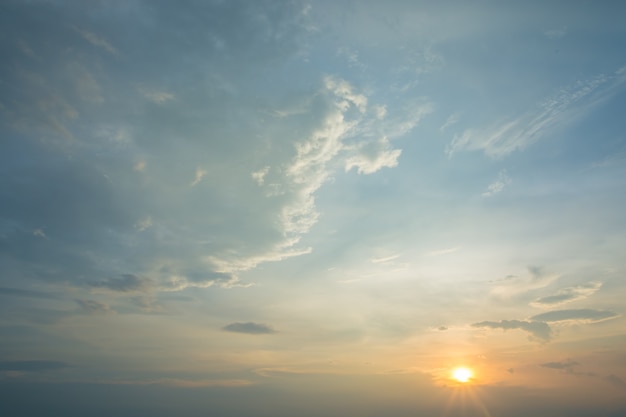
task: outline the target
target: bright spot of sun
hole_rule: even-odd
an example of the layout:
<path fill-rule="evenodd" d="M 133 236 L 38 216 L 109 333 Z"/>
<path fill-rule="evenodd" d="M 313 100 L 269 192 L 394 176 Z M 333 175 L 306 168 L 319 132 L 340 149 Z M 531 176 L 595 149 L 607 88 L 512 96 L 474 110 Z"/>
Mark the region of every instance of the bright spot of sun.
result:
<path fill-rule="evenodd" d="M 454 369 L 452 373 L 452 377 L 457 381 L 463 383 L 465 383 L 469 381 L 473 375 L 472 371 L 469 369 L 464 367 L 461 367 Z"/>

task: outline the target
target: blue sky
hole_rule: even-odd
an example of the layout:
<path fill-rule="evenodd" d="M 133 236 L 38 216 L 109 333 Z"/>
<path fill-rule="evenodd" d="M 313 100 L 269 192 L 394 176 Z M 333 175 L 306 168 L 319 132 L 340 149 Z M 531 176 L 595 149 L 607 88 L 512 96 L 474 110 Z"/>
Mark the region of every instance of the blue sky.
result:
<path fill-rule="evenodd" d="M 470 2 L 133 1 L 40 1 L 3 1 L 0 16 L 0 390 L 9 401 L 2 407 L 21 415 L 40 415 L 43 408 L 65 414 L 178 415 L 306 415 L 520 415 L 552 413 L 556 416 L 620 415 L 626 411 L 626 322 L 624 318 L 626 223 L 626 118 L 625 6 L 620 2 Z M 473 369 L 472 383 L 461 386 L 449 376 L 458 365 Z M 23 403 L 30 395 L 41 399 L 39 405 Z"/>

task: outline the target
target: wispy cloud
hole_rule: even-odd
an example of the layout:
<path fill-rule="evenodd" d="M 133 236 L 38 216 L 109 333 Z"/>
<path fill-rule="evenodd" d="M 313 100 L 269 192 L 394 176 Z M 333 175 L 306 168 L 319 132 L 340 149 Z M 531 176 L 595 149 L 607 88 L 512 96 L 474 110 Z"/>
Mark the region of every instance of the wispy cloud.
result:
<path fill-rule="evenodd" d="M 620 316 L 615 312 L 606 310 L 584 309 L 569 309 L 567 310 L 557 310 L 544 313 L 533 316 L 530 320 L 534 320 L 546 322 L 574 322 L 593 323 L 613 319 Z"/>
<path fill-rule="evenodd" d="M 174 94 L 163 91 L 153 90 L 147 89 L 143 87 L 139 87 L 138 89 L 141 94 L 146 98 L 154 103 L 159 104 L 163 104 L 176 98 Z"/>
<path fill-rule="evenodd" d="M 461 248 L 457 247 L 450 247 L 452 248 L 447 248 L 435 250 L 430 251 L 425 254 L 425 256 L 430 257 L 434 257 L 441 256 L 457 252 Z"/>
<path fill-rule="evenodd" d="M 397 166 L 399 157 L 402 151 L 399 149 L 391 149 L 388 138 L 384 137 L 377 141 L 368 143 L 357 147 L 356 154 L 350 157 L 346 160 L 345 167 L 346 172 L 356 167 L 358 174 L 370 174 L 378 171 L 383 168 L 387 167 L 391 168 Z"/>
<path fill-rule="evenodd" d="M 574 366 L 580 365 L 579 363 L 570 359 L 567 360 L 559 362 L 550 362 L 544 363 L 539 366 L 552 369 L 566 370 L 570 370 L 571 371 Z"/>
<path fill-rule="evenodd" d="M 112 54 L 117 54 L 117 50 L 104 38 L 100 36 L 86 30 L 76 27 L 73 28 L 86 40 L 93 45 L 101 48 Z"/>
<path fill-rule="evenodd" d="M 543 268 L 536 266 L 529 266 L 528 269 L 529 275 L 524 277 L 520 277 L 512 275 L 503 280 L 497 281 L 496 286 L 492 291 L 494 295 L 505 297 L 509 297 L 518 294 L 524 293 L 528 291 L 545 287 L 557 280 L 560 276 L 558 274 L 547 272 Z"/>
<path fill-rule="evenodd" d="M 148 229 L 153 226 L 153 221 L 151 216 L 147 216 L 136 223 L 134 226 L 138 231 L 142 232 Z"/>
<path fill-rule="evenodd" d="M 523 149 L 542 138 L 555 127 L 571 122 L 571 115 L 576 112 L 586 112 L 599 102 L 604 100 L 612 95 L 621 87 L 626 78 L 621 69 L 610 75 L 601 74 L 578 82 L 568 87 L 562 89 L 539 104 L 536 109 L 516 118 L 497 123 L 493 127 L 483 130 L 467 129 L 460 135 L 456 135 L 445 151 L 450 156 L 459 151 L 466 151 L 481 150 L 491 157 L 496 158 L 501 158 L 517 150 Z"/>
<path fill-rule="evenodd" d="M 511 180 L 507 174 L 506 170 L 502 170 L 498 175 L 498 176 L 494 182 L 492 182 L 482 194 L 483 197 L 490 197 L 501 192 L 506 187 L 511 183 Z"/>
<path fill-rule="evenodd" d="M 265 324 L 260 323 L 248 322 L 243 323 L 237 322 L 226 325 L 221 329 L 228 332 L 242 333 L 251 334 L 270 334 L 276 332 L 273 328 Z"/>
<path fill-rule="evenodd" d="M 317 222 L 320 215 L 316 208 L 316 193 L 330 178 L 336 168 L 343 165 L 346 170 L 356 168 L 359 174 L 373 174 L 383 168 L 396 166 L 402 150 L 391 147 L 391 138 L 402 136 L 412 130 L 426 113 L 431 112 L 430 104 L 421 102 L 417 106 L 410 105 L 407 112 L 389 119 L 385 116 L 381 120 L 381 105 L 372 105 L 367 96 L 345 80 L 327 75 L 320 90 L 316 94 L 316 100 L 299 100 L 311 107 L 315 102 L 324 109 L 320 122 L 295 145 L 295 155 L 286 163 L 270 170 L 268 166 L 252 173 L 252 177 L 261 188 L 266 188 L 266 198 L 280 197 L 284 203 L 278 209 L 276 224 L 282 239 L 266 245 L 255 253 L 246 255 L 234 250 L 206 257 L 218 272 L 234 274 L 254 268 L 261 263 L 277 261 L 310 253 L 312 248 L 298 246 L 301 239 Z M 267 178 L 272 173 L 271 181 Z"/>
<path fill-rule="evenodd" d="M 383 257 L 374 258 L 370 260 L 373 263 L 384 263 L 392 261 L 400 257 L 402 255 L 400 254 L 396 254 L 392 255 Z"/>
<path fill-rule="evenodd" d="M 230 387 L 232 388 L 250 386 L 254 383 L 252 381 L 243 379 L 195 379 L 173 378 L 156 378 L 158 379 L 136 380 L 127 380 L 123 379 L 117 380 L 103 380 L 89 381 L 89 383 L 93 383 L 115 385 L 147 385 L 149 386 L 154 385 L 172 387 L 194 388 L 213 387 Z"/>
<path fill-rule="evenodd" d="M 456 113 L 449 116 L 444 123 L 439 129 L 442 133 L 443 132 L 448 128 L 458 123 L 459 121 L 459 115 Z"/>
<path fill-rule="evenodd" d="M 105 314 L 113 312 L 109 305 L 93 300 L 89 300 L 77 299 L 75 300 L 78 305 L 81 312 L 92 315 L 96 315 Z"/>
<path fill-rule="evenodd" d="M 146 278 L 142 278 L 132 274 L 124 274 L 118 277 L 109 278 L 92 284 L 94 288 L 104 288 L 112 291 L 125 293 L 128 292 L 144 292 L 149 290 L 153 285 L 152 281 Z"/>
<path fill-rule="evenodd" d="M 60 361 L 44 360 L 20 360 L 16 361 L 0 361 L 0 371 L 34 372 L 52 371 L 67 368 L 70 366 L 68 363 Z"/>
<path fill-rule="evenodd" d="M 194 179 L 190 184 L 191 187 L 193 187 L 200 183 L 207 173 L 207 171 L 206 170 L 199 167 L 196 170 Z"/>
<path fill-rule="evenodd" d="M 504 320 L 500 321 L 485 321 L 472 324 L 472 327 L 481 328 L 502 329 L 506 330 L 513 329 L 520 329 L 529 333 L 537 339 L 546 342 L 551 339 L 552 332 L 550 327 L 545 322 L 539 321 Z"/>
<path fill-rule="evenodd" d="M 555 294 L 547 296 L 541 297 L 532 302 L 531 305 L 538 307 L 548 308 L 557 306 L 589 297 L 595 293 L 601 288 L 602 284 L 601 282 L 591 282 L 578 286 L 565 288 L 558 290 Z"/>
<path fill-rule="evenodd" d="M 263 185 L 265 181 L 265 177 L 268 173 L 271 167 L 267 166 L 257 171 L 253 172 L 252 172 L 251 176 L 256 183 L 260 186 L 262 186 Z"/>
<path fill-rule="evenodd" d="M 556 39 L 564 37 L 567 33 L 567 27 L 563 27 L 558 29 L 553 29 L 545 31 L 544 34 L 547 37 L 552 39 Z"/>

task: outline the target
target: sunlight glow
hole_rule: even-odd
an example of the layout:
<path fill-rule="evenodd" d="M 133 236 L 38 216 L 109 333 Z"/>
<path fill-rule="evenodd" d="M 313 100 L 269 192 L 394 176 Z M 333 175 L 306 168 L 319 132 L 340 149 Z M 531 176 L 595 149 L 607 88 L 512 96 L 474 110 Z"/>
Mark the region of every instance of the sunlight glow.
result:
<path fill-rule="evenodd" d="M 463 367 L 460 367 L 453 370 L 452 377 L 457 381 L 462 383 L 466 383 L 467 382 L 472 378 L 473 374 L 471 370 L 467 368 Z"/>

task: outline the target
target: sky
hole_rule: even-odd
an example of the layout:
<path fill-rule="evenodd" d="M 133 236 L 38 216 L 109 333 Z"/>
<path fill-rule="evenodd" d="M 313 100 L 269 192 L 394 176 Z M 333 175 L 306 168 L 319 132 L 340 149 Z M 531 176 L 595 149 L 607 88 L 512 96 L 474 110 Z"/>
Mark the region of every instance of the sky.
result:
<path fill-rule="evenodd" d="M 327 1 L 4 0 L 0 4 L 0 414 L 27 416 L 321 416 L 626 416 L 626 117 L 626 3 L 618 1 Z M 452 370 L 462 366 L 473 372 L 467 383 L 454 380 Z"/>

